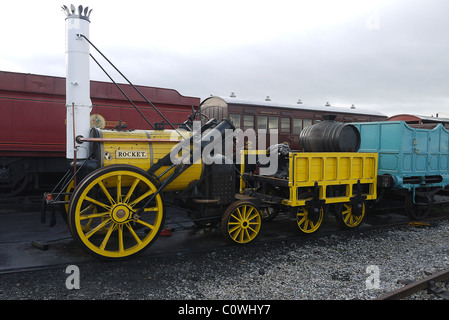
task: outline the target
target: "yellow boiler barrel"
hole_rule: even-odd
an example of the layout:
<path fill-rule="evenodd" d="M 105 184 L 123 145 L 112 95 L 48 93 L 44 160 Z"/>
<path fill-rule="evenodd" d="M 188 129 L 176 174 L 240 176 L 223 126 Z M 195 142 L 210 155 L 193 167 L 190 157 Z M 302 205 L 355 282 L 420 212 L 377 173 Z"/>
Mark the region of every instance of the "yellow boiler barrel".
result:
<path fill-rule="evenodd" d="M 141 130 L 125 131 L 105 130 L 94 128 L 90 137 L 103 139 L 101 142 L 92 143 L 97 160 L 100 161 L 101 167 L 118 164 L 126 164 L 138 167 L 147 171 L 160 159 L 167 155 L 183 138 L 173 130 Z M 190 167 L 166 187 L 164 190 L 169 191 L 183 190 L 192 182 L 201 178 L 203 165 L 200 159 Z M 192 133 L 188 131 L 178 130 L 185 138 L 189 138 Z M 169 168 L 167 167 L 162 167 L 155 172 L 156 177 Z M 161 178 L 162 182 L 175 169 L 173 169 Z"/>

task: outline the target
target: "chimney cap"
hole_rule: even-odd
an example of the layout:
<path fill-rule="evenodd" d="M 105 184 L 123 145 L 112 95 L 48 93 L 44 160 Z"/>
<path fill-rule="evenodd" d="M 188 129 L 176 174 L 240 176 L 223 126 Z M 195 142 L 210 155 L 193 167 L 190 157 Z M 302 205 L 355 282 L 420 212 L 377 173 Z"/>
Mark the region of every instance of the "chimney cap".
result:
<path fill-rule="evenodd" d="M 89 10 L 89 7 L 83 8 L 82 4 L 78 6 L 78 13 L 76 12 L 76 8 L 72 3 L 69 8 L 63 4 L 62 9 L 68 18 L 78 18 L 86 20 L 90 22 L 90 15 L 93 9 Z"/>

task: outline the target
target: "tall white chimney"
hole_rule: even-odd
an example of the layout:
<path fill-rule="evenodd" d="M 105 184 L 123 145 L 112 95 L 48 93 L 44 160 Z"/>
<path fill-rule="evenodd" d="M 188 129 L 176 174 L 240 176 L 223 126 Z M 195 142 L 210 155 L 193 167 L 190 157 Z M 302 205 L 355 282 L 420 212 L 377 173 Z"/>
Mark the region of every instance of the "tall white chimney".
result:
<path fill-rule="evenodd" d="M 73 4 L 69 7 L 65 6 L 61 7 L 66 14 L 66 104 L 67 111 L 66 126 L 66 155 L 67 159 L 74 159 L 75 144 L 74 137 L 81 136 L 88 138 L 90 134 L 90 114 L 92 107 L 92 103 L 90 97 L 90 66 L 89 43 L 81 35 L 89 39 L 89 26 L 90 22 L 89 18 L 92 10 L 89 11 L 87 6 L 84 10 L 81 5 L 76 9 Z M 82 146 L 76 143 L 77 148 L 77 159 L 85 159 L 88 157 L 89 149 L 88 143 L 83 143 Z"/>

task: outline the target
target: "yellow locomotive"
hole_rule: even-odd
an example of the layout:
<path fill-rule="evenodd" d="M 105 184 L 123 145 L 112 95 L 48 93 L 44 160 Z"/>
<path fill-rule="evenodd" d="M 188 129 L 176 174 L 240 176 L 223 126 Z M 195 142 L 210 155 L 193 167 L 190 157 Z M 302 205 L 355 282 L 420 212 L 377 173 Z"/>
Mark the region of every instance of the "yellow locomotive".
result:
<path fill-rule="evenodd" d="M 260 234 L 262 223 L 280 212 L 290 213 L 296 220 L 299 232 L 309 234 L 319 231 L 329 207 L 334 211 L 339 224 L 346 228 L 355 228 L 361 224 L 366 212 L 366 202 L 377 199 L 377 153 L 335 152 L 291 152 L 282 154 L 272 147 L 267 150 L 244 150 L 240 152 L 241 164 L 237 166 L 220 154 L 213 155 L 218 161 L 206 164 L 202 157 L 194 162 L 193 151 L 194 137 L 201 133 L 198 143 L 202 152 L 214 141 L 211 137 L 224 136 L 226 130 L 235 129 L 229 120 L 217 121 L 213 119 L 201 128 L 200 132 L 165 130 L 137 131 L 118 131 L 91 129 L 91 137 L 80 142 L 90 142 L 91 156 L 79 164 L 77 178 L 81 179 L 72 193 L 73 180 L 69 185 L 66 196 L 68 223 L 73 237 L 80 246 L 95 256 L 108 259 L 120 259 L 130 257 L 141 252 L 153 243 L 163 229 L 166 215 L 165 204 L 168 198 L 176 204 L 193 212 L 192 219 L 201 225 L 220 225 L 225 238 L 236 244 L 248 244 Z M 259 157 L 272 152 L 281 160 L 286 160 L 284 177 L 275 174 L 267 175 L 261 172 Z M 173 153 L 181 143 L 189 150 L 178 164 L 172 160 Z M 256 162 L 248 161 L 251 154 L 256 156 Z M 182 140 L 181 135 L 187 138 Z"/>
<path fill-rule="evenodd" d="M 79 141 L 91 143 L 91 155 L 88 160 L 80 162 L 77 177 L 83 177 L 72 193 L 73 182 L 69 185 L 66 197 L 69 228 L 75 240 L 87 251 L 97 256 L 108 258 L 125 258 L 140 252 L 148 246 L 156 239 L 163 227 L 166 216 L 164 194 L 171 193 L 173 198 L 186 207 L 190 207 L 194 204 L 198 214 L 196 217 L 199 222 L 209 220 L 204 217 L 215 217 L 217 212 L 234 200 L 234 185 L 233 166 L 229 164 L 204 164 L 201 159 L 194 161 L 190 151 L 193 143 L 192 132 L 180 130 L 116 131 L 93 128 L 90 137 Z M 219 123 L 213 119 L 201 128 L 203 133 L 207 128 L 211 134 L 234 128 L 227 119 Z M 171 152 L 183 141 L 189 151 L 180 163 L 174 163 Z M 202 143 L 202 149 L 208 144 Z"/>
<path fill-rule="evenodd" d="M 204 125 L 193 126 L 193 117 L 186 122 L 184 130 L 173 126 L 173 130 L 132 130 L 128 131 L 104 130 L 89 127 L 91 104 L 89 86 L 89 45 L 93 46 L 89 39 L 90 10 L 79 5 L 78 10 L 73 6 L 62 8 L 67 16 L 66 23 L 67 37 L 66 46 L 67 59 L 66 95 L 67 119 L 67 159 L 73 160 L 72 168 L 51 193 L 45 194 L 41 219 L 45 220 L 46 205 L 65 204 L 64 217 L 68 222 L 72 236 L 83 249 L 97 257 L 108 259 L 122 259 L 134 256 L 154 243 L 164 226 L 166 215 L 166 203 L 168 198 L 178 206 L 188 210 L 194 222 L 200 225 L 220 225 L 225 237 L 235 244 L 248 244 L 259 235 L 263 221 L 270 219 L 279 212 L 291 213 L 296 220 L 299 230 L 306 235 L 319 230 L 328 209 L 332 207 L 340 224 L 346 228 L 355 228 L 361 224 L 366 210 L 365 202 L 376 199 L 377 177 L 377 153 L 356 153 L 360 143 L 360 134 L 354 126 L 325 121 L 308 128 L 301 133 L 302 145 L 310 147 L 309 152 L 293 152 L 280 145 L 275 145 L 266 150 L 237 150 L 236 154 L 227 157 L 224 151 L 233 146 L 235 128 L 230 120 L 224 119 L 220 122 L 212 118 Z M 263 169 L 277 163 L 276 173 L 268 173 Z M 241 159 L 240 167 L 234 164 L 235 159 Z M 265 162 L 268 154 L 270 162 Z"/>

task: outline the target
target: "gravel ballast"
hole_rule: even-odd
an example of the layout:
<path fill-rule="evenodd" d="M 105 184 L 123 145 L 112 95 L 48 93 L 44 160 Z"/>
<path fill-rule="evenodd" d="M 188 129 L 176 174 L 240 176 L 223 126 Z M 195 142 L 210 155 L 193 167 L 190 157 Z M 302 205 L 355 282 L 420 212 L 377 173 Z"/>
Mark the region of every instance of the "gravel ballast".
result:
<path fill-rule="evenodd" d="M 374 299 L 383 294 L 399 288 L 410 281 L 422 279 L 430 273 L 449 268 L 449 220 L 433 222 L 430 227 L 403 226 L 378 230 L 360 230 L 317 236 L 238 247 L 231 246 L 210 251 L 166 257 L 140 258 L 123 262 L 104 262 L 94 261 L 79 265 L 79 289 L 67 289 L 68 274 L 65 267 L 0 275 L 0 299 L 163 299 L 214 300 L 219 299 L 232 300 L 236 299 L 265 300 L 329 299 L 334 300 L 359 299 Z M 424 292 L 413 295 L 410 299 L 441 299 L 435 295 Z"/>

